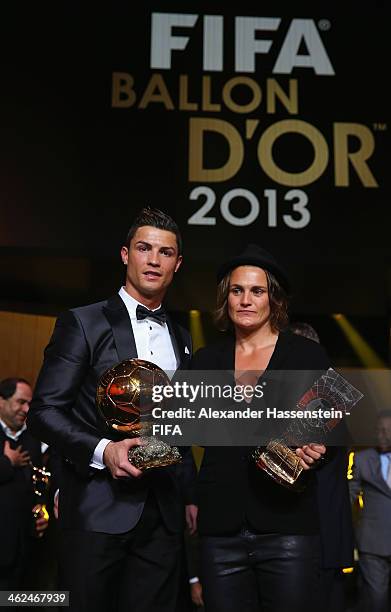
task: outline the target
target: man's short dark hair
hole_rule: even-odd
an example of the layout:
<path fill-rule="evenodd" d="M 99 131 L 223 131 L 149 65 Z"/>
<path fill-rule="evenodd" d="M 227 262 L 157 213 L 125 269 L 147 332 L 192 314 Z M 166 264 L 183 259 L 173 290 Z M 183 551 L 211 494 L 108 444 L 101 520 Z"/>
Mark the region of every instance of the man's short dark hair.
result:
<path fill-rule="evenodd" d="M 18 377 L 9 377 L 0 382 L 0 395 L 3 399 L 7 399 L 13 396 L 15 392 L 18 383 L 23 383 L 31 386 L 29 382 L 26 379 Z"/>
<path fill-rule="evenodd" d="M 154 208 L 145 207 L 138 214 L 128 232 L 125 244 L 129 249 L 130 243 L 139 227 L 148 226 L 155 227 L 155 228 L 175 233 L 178 251 L 179 256 L 182 252 L 182 240 L 178 225 L 176 223 L 170 216 L 158 209 Z"/>

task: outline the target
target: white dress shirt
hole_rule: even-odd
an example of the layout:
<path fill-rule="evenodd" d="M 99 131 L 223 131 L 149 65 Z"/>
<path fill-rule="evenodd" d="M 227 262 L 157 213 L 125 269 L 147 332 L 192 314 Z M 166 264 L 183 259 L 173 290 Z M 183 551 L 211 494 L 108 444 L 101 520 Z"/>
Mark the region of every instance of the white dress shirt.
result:
<path fill-rule="evenodd" d="M 18 441 L 19 438 L 23 432 L 27 429 L 26 424 L 27 423 L 23 423 L 22 427 L 16 432 L 12 431 L 1 418 L 0 420 L 0 424 L 6 436 L 14 441 Z"/>
<path fill-rule="evenodd" d="M 26 423 L 23 424 L 21 428 L 17 432 L 13 432 L 6 424 L 1 418 L 0 421 L 0 425 L 2 428 L 6 436 L 11 439 L 15 441 L 19 441 L 18 440 L 21 435 L 27 428 Z M 41 443 L 41 453 L 44 454 L 49 447 L 46 443 L 42 442 Z"/>
<path fill-rule="evenodd" d="M 170 378 L 177 368 L 177 361 L 173 347 L 168 327 L 166 323 L 161 324 L 157 321 L 146 318 L 142 320 L 137 320 L 136 315 L 136 310 L 138 305 L 146 306 L 141 304 L 126 292 L 125 288 L 121 287 L 119 294 L 125 305 L 128 311 L 136 345 L 138 358 L 150 361 L 164 370 Z"/>
<path fill-rule="evenodd" d="M 381 471 L 383 478 L 389 487 L 391 487 L 391 454 L 390 452 L 386 452 L 384 453 L 380 453 Z"/>
<path fill-rule="evenodd" d="M 137 320 L 136 313 L 137 307 L 140 303 L 127 293 L 124 287 L 121 287 L 119 294 L 127 309 L 131 324 L 136 346 L 138 358 L 152 362 L 164 370 L 171 379 L 177 367 L 177 360 L 173 346 L 167 323 L 160 323 L 154 320 L 146 318 L 141 320 Z M 105 468 L 103 461 L 103 452 L 110 440 L 103 438 L 96 446 L 90 466 L 99 469 Z"/>

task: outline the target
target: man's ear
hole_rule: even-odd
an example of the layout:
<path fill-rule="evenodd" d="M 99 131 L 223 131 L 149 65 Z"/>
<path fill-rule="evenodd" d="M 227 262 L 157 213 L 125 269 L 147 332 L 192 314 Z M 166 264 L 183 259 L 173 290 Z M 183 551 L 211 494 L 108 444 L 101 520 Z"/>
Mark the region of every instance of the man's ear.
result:
<path fill-rule="evenodd" d="M 124 246 L 121 249 L 121 258 L 125 266 L 128 262 L 128 248 Z"/>
<path fill-rule="evenodd" d="M 183 259 L 182 255 L 180 255 L 180 257 L 179 255 L 176 263 L 175 272 L 177 272 L 182 263 Z"/>

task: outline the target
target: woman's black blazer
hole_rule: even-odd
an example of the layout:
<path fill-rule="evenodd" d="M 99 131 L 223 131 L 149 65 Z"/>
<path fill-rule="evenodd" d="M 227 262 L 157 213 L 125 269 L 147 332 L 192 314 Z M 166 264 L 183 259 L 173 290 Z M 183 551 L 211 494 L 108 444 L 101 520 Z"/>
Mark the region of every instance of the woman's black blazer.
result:
<path fill-rule="evenodd" d="M 256 468 L 251 458 L 251 448 L 233 446 L 229 447 L 206 447 L 198 478 L 197 497 L 199 508 L 199 534 L 204 535 L 224 535 L 237 533 L 245 522 L 256 531 L 280 533 L 320 533 L 322 547 L 323 567 L 344 567 L 352 564 L 353 538 L 351 513 L 346 476 L 347 468 L 347 453 L 344 447 L 328 447 L 327 458 L 320 468 L 305 474 L 307 481 L 305 491 L 301 493 L 294 493 L 277 484 L 268 476 Z M 325 371 L 331 364 L 322 346 L 301 336 L 286 332 L 281 332 L 267 370 L 292 370 Z M 191 366 L 193 370 L 234 370 L 235 350 L 235 339 L 228 335 L 222 342 L 199 350 L 193 357 Z"/>

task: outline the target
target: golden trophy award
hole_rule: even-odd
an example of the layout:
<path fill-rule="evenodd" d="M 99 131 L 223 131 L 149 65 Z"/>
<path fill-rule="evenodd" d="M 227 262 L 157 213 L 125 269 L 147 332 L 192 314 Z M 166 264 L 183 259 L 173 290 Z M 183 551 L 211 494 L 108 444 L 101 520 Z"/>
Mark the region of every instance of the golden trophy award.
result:
<path fill-rule="evenodd" d="M 35 526 L 36 521 L 40 516 L 48 520 L 49 516 L 46 505 L 46 496 L 50 483 L 51 472 L 44 467 L 32 466 L 32 475 L 33 491 L 35 503 L 32 512 L 33 518 L 32 535 L 37 538 L 36 524 Z"/>
<path fill-rule="evenodd" d="M 130 438 L 139 437 L 142 445 L 130 449 L 128 455 L 129 461 L 137 468 L 143 471 L 156 467 L 161 467 L 175 464 L 181 462 L 181 456 L 177 447 L 172 447 L 163 441 L 151 435 L 153 422 L 152 411 L 159 405 L 152 399 L 154 385 L 165 386 L 170 384 L 170 380 L 164 371 L 156 365 L 148 361 L 135 358 L 124 360 L 105 371 L 101 377 L 97 386 L 96 403 L 101 414 L 109 428 Z"/>
<path fill-rule="evenodd" d="M 277 439 L 269 442 L 265 448 L 260 447 L 254 452 L 253 457 L 258 468 L 263 470 L 277 482 L 282 485 L 294 490 L 299 491 L 303 489 L 303 483 L 298 479 L 304 468 L 300 465 L 300 460 L 294 450 L 289 447 L 284 439 Z"/>
<path fill-rule="evenodd" d="M 292 419 L 288 427 L 281 438 L 272 440 L 264 447 L 258 447 L 252 455 L 258 468 L 264 471 L 278 483 L 294 491 L 303 491 L 304 483 L 300 477 L 304 469 L 293 447 L 297 447 L 311 442 L 322 444 L 327 444 L 327 435 L 340 422 L 341 418 L 310 418 Z M 339 412 L 343 418 L 364 395 L 331 367 L 311 386 L 296 404 L 296 409 L 300 411 L 309 411 L 309 414 L 320 414 L 320 409 L 334 413 Z"/>

